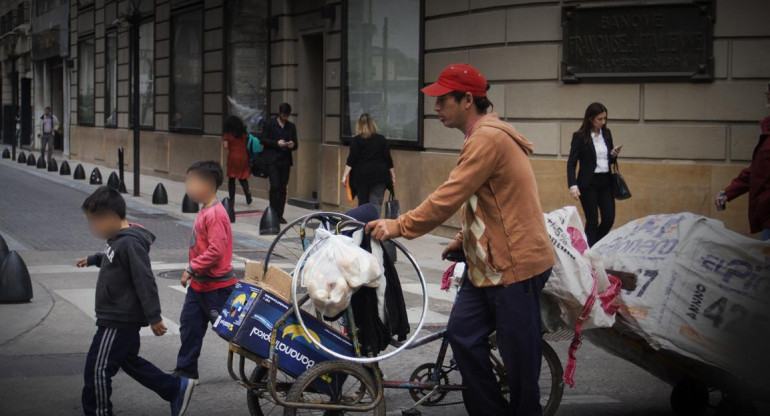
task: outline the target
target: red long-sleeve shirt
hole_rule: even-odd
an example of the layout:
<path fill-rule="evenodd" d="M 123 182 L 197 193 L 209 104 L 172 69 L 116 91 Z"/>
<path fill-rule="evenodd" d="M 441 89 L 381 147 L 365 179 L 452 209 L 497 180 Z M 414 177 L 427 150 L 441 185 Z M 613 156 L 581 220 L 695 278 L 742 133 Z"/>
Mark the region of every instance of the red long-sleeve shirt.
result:
<path fill-rule="evenodd" d="M 216 279 L 226 275 L 232 271 L 233 240 L 229 217 L 222 203 L 216 203 L 211 206 L 205 208 L 200 211 L 195 221 L 191 238 L 189 253 L 189 264 L 196 276 Z M 236 284 L 236 279 L 232 277 L 214 281 L 200 281 L 194 278 L 191 283 L 191 287 L 198 292 L 206 292 Z"/>
<path fill-rule="evenodd" d="M 750 166 L 744 169 L 740 173 L 725 190 L 728 202 L 745 193 L 749 192 L 749 217 L 750 231 L 755 234 L 765 228 L 770 228 L 770 139 L 770 116 L 761 123 L 763 131 L 755 148 Z"/>

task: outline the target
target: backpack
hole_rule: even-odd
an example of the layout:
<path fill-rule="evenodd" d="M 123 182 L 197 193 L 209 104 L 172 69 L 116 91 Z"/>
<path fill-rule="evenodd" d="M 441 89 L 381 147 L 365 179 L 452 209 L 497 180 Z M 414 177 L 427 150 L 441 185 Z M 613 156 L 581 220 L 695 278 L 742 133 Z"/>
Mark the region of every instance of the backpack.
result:
<path fill-rule="evenodd" d="M 247 145 L 247 150 L 249 158 L 250 168 L 252 175 L 263 178 L 268 177 L 266 165 L 262 157 L 262 146 L 259 138 L 249 133 Z"/>

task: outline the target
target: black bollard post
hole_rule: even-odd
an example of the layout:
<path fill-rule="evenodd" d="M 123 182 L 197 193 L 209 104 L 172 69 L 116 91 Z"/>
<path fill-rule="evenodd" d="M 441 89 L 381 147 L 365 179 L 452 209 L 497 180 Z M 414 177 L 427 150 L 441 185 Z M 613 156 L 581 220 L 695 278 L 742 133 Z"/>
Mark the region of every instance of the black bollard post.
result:
<path fill-rule="evenodd" d="M 26 160 L 26 164 L 29 166 L 36 166 L 37 162 L 35 157 L 33 153 L 31 153 L 27 156 Z"/>
<path fill-rule="evenodd" d="M 83 167 L 82 164 L 78 164 L 75 169 L 73 176 L 74 180 L 85 180 L 85 172 Z"/>
<path fill-rule="evenodd" d="M 277 235 L 280 231 L 280 219 L 277 213 L 269 205 L 264 211 L 261 218 L 260 222 L 259 231 L 260 235 Z"/>
<path fill-rule="evenodd" d="M 90 176 L 90 184 L 93 185 L 102 185 L 103 182 L 101 174 L 98 168 L 96 166 L 92 171 L 91 175 Z"/>
<path fill-rule="evenodd" d="M 41 154 L 41 157 L 37 160 L 36 167 L 39 169 L 45 169 L 47 166 L 45 159 Z"/>
<path fill-rule="evenodd" d="M 153 193 L 152 199 L 152 203 L 158 205 L 163 205 L 168 204 L 168 198 L 166 190 L 162 183 L 158 183 Z"/>
<path fill-rule="evenodd" d="M 59 170 L 58 165 L 55 159 L 55 158 L 52 157 L 47 169 L 50 172 L 55 172 Z"/>
<path fill-rule="evenodd" d="M 61 165 L 59 171 L 60 175 L 70 175 L 71 173 L 70 167 L 67 161 L 65 160 L 64 160 Z"/>
<path fill-rule="evenodd" d="M 21 164 L 25 164 L 27 163 L 27 159 L 25 153 L 22 151 L 21 151 L 18 156 L 17 162 Z"/>
<path fill-rule="evenodd" d="M 27 267 L 23 260 L 16 251 L 11 251 L 5 258 L 0 268 L 0 302 L 28 302 L 32 299 L 33 295 L 31 280 Z"/>
<path fill-rule="evenodd" d="M 190 199 L 188 195 L 186 193 L 185 195 L 182 204 L 182 212 L 185 213 L 197 213 L 199 210 L 199 204 Z"/>
<path fill-rule="evenodd" d="M 0 237 L 0 266 L 1 266 L 5 258 L 9 253 L 9 248 L 7 244 L 3 238 L 1 234 Z"/>
<path fill-rule="evenodd" d="M 117 174 L 113 171 L 108 178 L 107 182 L 107 186 L 116 190 L 119 190 L 120 181 Z"/>
<path fill-rule="evenodd" d="M 233 204 L 229 197 L 225 197 L 222 201 L 222 203 L 226 210 L 227 211 L 230 222 L 231 223 L 235 223 L 236 219 Z"/>
<path fill-rule="evenodd" d="M 119 168 L 119 184 L 117 190 L 121 193 L 127 193 L 124 177 L 124 149 L 121 145 L 118 150 Z"/>
<path fill-rule="evenodd" d="M 9 152 L 8 148 L 4 148 L 4 149 L 2 153 L 2 159 L 10 159 L 11 157 L 10 150 Z"/>

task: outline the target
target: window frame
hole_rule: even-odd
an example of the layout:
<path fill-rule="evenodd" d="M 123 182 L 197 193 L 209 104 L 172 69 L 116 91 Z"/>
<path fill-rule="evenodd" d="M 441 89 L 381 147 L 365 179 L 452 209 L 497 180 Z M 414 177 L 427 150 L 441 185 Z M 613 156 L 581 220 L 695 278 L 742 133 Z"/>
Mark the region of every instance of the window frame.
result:
<path fill-rule="evenodd" d="M 348 24 L 347 26 L 349 0 L 341 3 L 341 42 L 340 116 L 340 141 L 344 146 L 349 146 L 354 135 L 347 136 L 344 134 L 346 122 L 345 111 L 346 98 L 348 91 Z M 424 100 L 424 94 L 418 90 L 417 137 L 416 141 L 392 139 L 386 137 L 387 142 L 391 149 L 419 151 L 424 151 Z M 418 56 L 418 87 L 421 88 L 425 85 L 424 74 L 425 14 L 425 0 L 419 0 L 419 27 Z"/>
<path fill-rule="evenodd" d="M 154 131 L 156 128 L 155 118 L 156 110 L 156 84 L 155 80 L 156 76 L 155 72 L 156 50 L 156 43 L 155 22 L 154 15 L 148 14 L 143 16 L 139 31 L 141 31 L 141 26 L 148 24 L 152 25 L 153 40 L 152 41 L 152 50 L 153 54 L 151 66 L 153 77 L 152 91 L 151 92 L 153 102 L 152 109 L 152 125 L 145 125 L 140 122 L 139 129 L 146 131 Z M 129 46 L 129 89 L 128 94 L 129 108 L 127 113 L 128 115 L 128 128 L 133 129 L 133 72 L 133 54 Z M 142 95 L 140 90 L 140 113 L 141 111 L 141 99 Z M 141 77 L 141 64 L 140 62 L 140 79 Z"/>
<path fill-rule="evenodd" d="M 77 108 L 77 125 L 93 127 L 96 123 L 96 114 L 95 107 L 96 97 L 95 72 L 96 40 L 94 34 L 92 33 L 87 35 L 79 37 L 77 43 L 77 100 L 78 105 Z M 92 63 L 91 67 L 93 72 L 93 82 L 92 107 L 93 109 L 90 121 L 83 121 L 80 109 L 82 100 L 81 99 L 81 88 L 82 84 L 81 79 L 81 62 L 82 56 L 81 43 L 90 40 L 92 45 Z"/>
<path fill-rule="evenodd" d="M 169 28 L 170 32 L 169 41 L 169 107 L 167 116 L 168 118 L 168 131 L 176 133 L 203 135 L 205 126 L 204 109 L 204 103 L 205 91 L 204 87 L 205 49 L 204 45 L 205 11 L 202 2 L 197 2 L 193 4 L 188 4 L 172 9 L 169 20 Z M 175 70 L 174 66 L 175 56 L 174 40 L 176 25 L 174 20 L 178 15 L 196 11 L 201 13 L 201 57 L 200 67 L 201 79 L 200 112 L 201 128 L 179 127 L 172 126 L 172 119 L 174 112 L 176 100 L 176 84 L 174 81 L 174 76 Z"/>
<path fill-rule="evenodd" d="M 104 92 L 103 96 L 104 102 L 104 109 L 103 113 L 104 115 L 103 128 L 118 128 L 118 124 L 119 114 L 117 110 L 118 108 L 117 101 L 118 103 L 118 86 L 117 73 L 118 47 L 117 49 L 118 41 L 117 39 L 118 35 L 118 31 L 114 29 L 105 30 L 105 34 L 103 38 L 104 44 L 104 64 L 103 68 L 104 74 Z M 115 90 L 109 89 L 111 95 L 115 97 L 115 119 L 113 124 L 107 124 L 107 109 L 109 101 L 107 96 L 108 86 L 108 64 L 109 48 L 108 39 L 111 35 L 114 37 L 115 43 L 115 66 L 116 70 L 114 82 Z"/>

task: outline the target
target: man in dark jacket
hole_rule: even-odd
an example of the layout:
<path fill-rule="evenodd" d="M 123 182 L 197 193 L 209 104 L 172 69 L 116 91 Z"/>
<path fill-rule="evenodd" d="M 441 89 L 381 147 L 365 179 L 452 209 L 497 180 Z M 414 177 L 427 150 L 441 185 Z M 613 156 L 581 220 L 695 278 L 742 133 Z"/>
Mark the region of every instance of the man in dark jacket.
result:
<path fill-rule="evenodd" d="M 291 106 L 287 103 L 282 103 L 279 107 L 279 113 L 277 117 L 266 122 L 260 140 L 264 148 L 262 154 L 267 167 L 270 186 L 269 195 L 271 208 L 278 214 L 282 224 L 285 224 L 284 211 L 287 195 L 287 186 L 289 181 L 291 168 L 293 164 L 292 152 L 297 150 L 298 146 L 297 134 L 295 125 L 288 120 L 292 110 Z"/>
<path fill-rule="evenodd" d="M 138 355 L 140 347 L 139 328 L 150 325 L 156 337 L 165 334 L 167 329 L 163 322 L 155 278 L 150 265 L 149 250 L 156 237 L 141 226 L 129 224 L 126 219 L 126 204 L 119 192 L 103 185 L 84 201 L 82 208 L 86 215 L 92 232 L 95 236 L 108 239 L 104 251 L 79 260 L 77 267 L 95 266 L 100 267 L 96 288 L 95 305 L 97 330 L 88 353 L 84 373 L 84 387 L 82 393 L 82 404 L 85 415 L 113 415 L 111 399 L 112 379 L 121 368 L 130 376 L 171 404 L 171 415 L 176 416 L 184 414 L 195 386 L 188 378 L 178 378 L 164 372 Z"/>
<path fill-rule="evenodd" d="M 718 210 L 724 209 L 726 203 L 747 192 L 749 193 L 749 204 L 748 213 L 751 233 L 760 233 L 760 240 L 765 241 L 770 240 L 770 138 L 770 116 L 759 122 L 762 132 L 759 141 L 754 150 L 750 166 L 742 170 L 737 177 L 733 179 L 730 185 L 720 192 L 715 201 Z M 770 84 L 765 91 L 769 108 L 770 106 Z"/>

